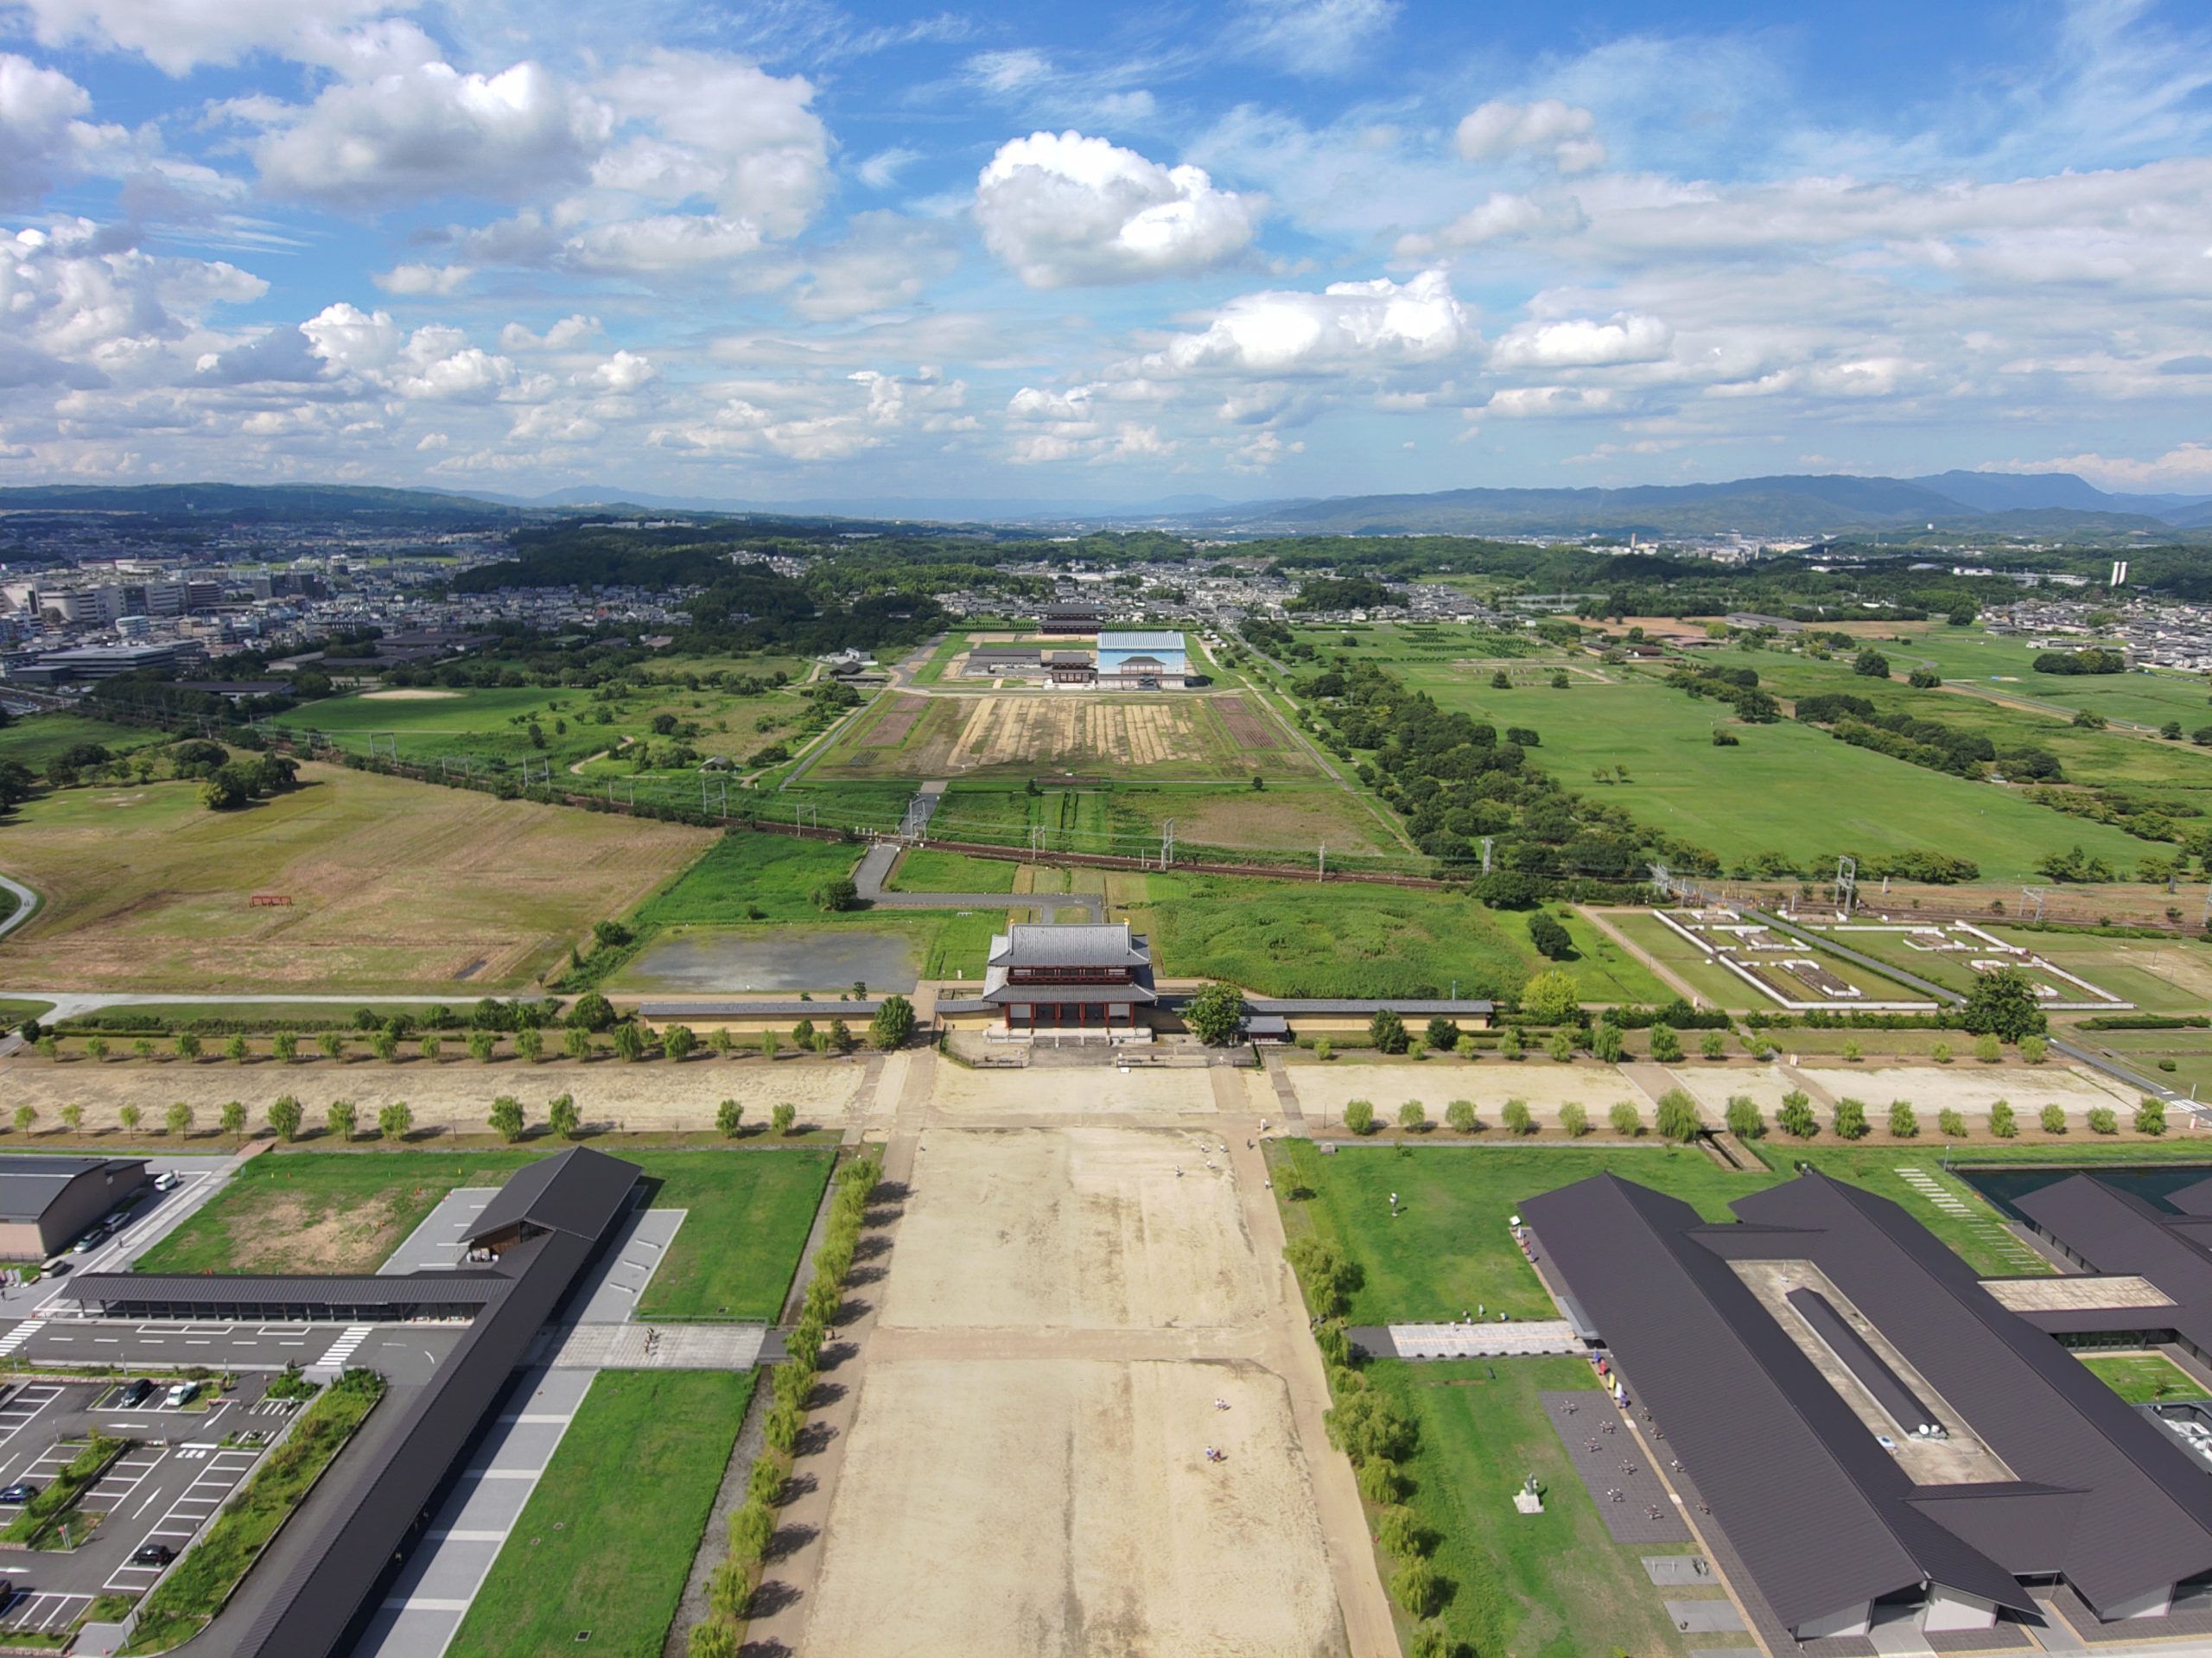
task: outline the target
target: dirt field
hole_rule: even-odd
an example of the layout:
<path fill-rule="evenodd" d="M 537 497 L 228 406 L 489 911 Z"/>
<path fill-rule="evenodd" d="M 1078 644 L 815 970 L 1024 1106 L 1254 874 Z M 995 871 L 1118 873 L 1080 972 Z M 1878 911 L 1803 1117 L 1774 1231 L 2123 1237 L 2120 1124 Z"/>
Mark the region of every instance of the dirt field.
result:
<path fill-rule="evenodd" d="M 2139 1096 L 2088 1071 L 2056 1064 L 2033 1067 L 1980 1065 L 1964 1060 L 1949 1065 L 1807 1064 L 1801 1071 L 1834 1096 L 1856 1097 L 1885 1109 L 1891 1100 L 1908 1099 L 1926 1116 L 1947 1107 L 1973 1116 L 1984 1116 L 1999 1098 L 2008 1100 L 2019 1117 L 2031 1120 L 2047 1104 L 2056 1103 L 2071 1117 L 2083 1117 L 2092 1108 L 2112 1108 L 2126 1119 Z"/>
<path fill-rule="evenodd" d="M 30 804 L 0 829 L 0 868 L 38 889 L 49 901 L 29 924 L 0 943 L 0 980 L 22 988 L 209 992 L 303 990 L 485 993 L 528 983 L 600 920 L 627 909 L 708 845 L 710 832 L 519 802 L 309 764 L 298 790 L 233 813 L 206 811 L 193 783 L 59 791 Z M 289 896 L 288 906 L 252 907 L 255 894 Z"/>
<path fill-rule="evenodd" d="M 384 1261 L 405 1237 L 411 1216 L 397 1193 L 389 1193 L 335 1213 L 310 1205 L 296 1196 L 272 1202 L 255 1213 L 249 1223 L 232 1226 L 229 1270 L 278 1274 L 365 1270 L 359 1263 Z"/>
<path fill-rule="evenodd" d="M 804 1652 L 837 1658 L 901 1658 L 957 1652 L 969 1658 L 1318 1658 L 1345 1650 L 1309 1482 L 1280 1379 L 1249 1363 L 1123 1363 L 1041 1357 L 1010 1360 L 879 1359 L 871 1363 L 836 1497 Z M 1204 1459 L 1207 1443 L 1227 1452 L 1224 1464 Z"/>
<path fill-rule="evenodd" d="M 721 1099 L 737 1099 L 748 1122 L 766 1122 L 777 1102 L 792 1102 L 801 1121 L 837 1126 L 857 1094 L 864 1071 L 861 1063 L 701 1059 L 632 1064 L 617 1061 L 476 1064 L 465 1059 L 433 1064 L 419 1059 L 386 1065 L 370 1058 L 280 1066 L 270 1061 L 239 1067 L 223 1062 L 47 1062 L 19 1056 L 0 1063 L 0 1084 L 10 1106 L 28 1102 L 40 1112 L 39 1127 L 54 1130 L 64 1104 L 80 1104 L 87 1129 L 114 1128 L 124 1104 L 139 1106 L 146 1129 L 159 1127 L 171 1102 L 190 1102 L 202 1135 L 215 1130 L 225 1102 L 244 1102 L 256 1128 L 266 1123 L 268 1104 L 286 1093 L 301 1101 L 309 1125 L 320 1125 L 329 1102 L 340 1097 L 354 1101 L 363 1129 L 372 1126 L 380 1107 L 402 1101 L 410 1105 L 416 1126 L 483 1134 L 493 1098 L 510 1094 L 523 1102 L 530 1121 L 543 1123 L 548 1102 L 563 1092 L 571 1094 L 586 1124 L 642 1132 L 711 1130 Z"/>
<path fill-rule="evenodd" d="M 1313 760 L 1269 712 L 1237 695 L 1083 693 L 1026 689 L 1011 691 L 933 695 L 893 694 L 864 714 L 825 753 L 813 775 L 819 780 L 945 777 L 1146 775 L 1185 780 L 1244 781 L 1257 770 L 1272 778 L 1314 775 Z"/>
<path fill-rule="evenodd" d="M 977 700 L 949 758 L 952 771 L 1048 761 L 1078 767 L 1103 762 L 1123 765 L 1154 766 L 1171 760 L 1204 759 L 1192 704 L 1111 699 L 1060 699 L 1040 697 L 994 697 Z"/>
<path fill-rule="evenodd" d="M 1373 1104 L 1379 1120 L 1394 1122 L 1402 1102 L 1420 1100 L 1430 1121 L 1440 1124 L 1450 1101 L 1464 1098 L 1475 1102 L 1479 1119 L 1495 1128 L 1508 1098 L 1522 1098 L 1541 1122 L 1555 1122 L 1559 1107 L 1570 1101 L 1581 1102 L 1592 1122 L 1602 1124 L 1613 1102 L 1628 1099 L 1649 1117 L 1653 1104 L 1643 1090 L 1618 1069 L 1586 1059 L 1567 1066 L 1534 1059 L 1517 1064 L 1488 1058 L 1472 1064 L 1454 1060 L 1432 1059 L 1418 1064 L 1296 1066 L 1287 1071 L 1308 1123 L 1341 1126 L 1346 1102 L 1363 1098 Z"/>
<path fill-rule="evenodd" d="M 1212 1115 L 1219 1109 L 1211 1070 L 1203 1068 L 1116 1070 L 1083 1068 L 975 1070 L 948 1064 L 939 1067 L 931 1105 L 940 1118 L 1040 1120 L 1106 1114 L 1170 1116 Z M 1266 1080 L 1257 1072 L 1237 1072 L 1232 1081 L 1240 1091 L 1255 1080 L 1264 1088 Z"/>
<path fill-rule="evenodd" d="M 1187 1327 L 1253 1323 L 1267 1316 L 1266 1285 L 1230 1178 L 1217 1155 L 1219 1134 L 1199 1129 L 1073 1128 L 935 1132 L 924 1136 L 915 1197 L 901 1224 L 898 1264 L 882 1313 L 886 1326 L 1122 1328 L 1162 1323 Z"/>

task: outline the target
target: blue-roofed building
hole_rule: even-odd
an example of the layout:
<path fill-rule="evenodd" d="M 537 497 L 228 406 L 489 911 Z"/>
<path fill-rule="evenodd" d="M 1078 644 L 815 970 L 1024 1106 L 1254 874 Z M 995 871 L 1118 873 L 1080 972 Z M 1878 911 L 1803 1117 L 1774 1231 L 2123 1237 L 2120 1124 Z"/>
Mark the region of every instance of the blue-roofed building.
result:
<path fill-rule="evenodd" d="M 1184 636 L 1180 632 L 1160 631 L 1101 632 L 1097 637 L 1096 683 L 1101 689 L 1160 689 L 1185 688 L 1192 674 Z"/>

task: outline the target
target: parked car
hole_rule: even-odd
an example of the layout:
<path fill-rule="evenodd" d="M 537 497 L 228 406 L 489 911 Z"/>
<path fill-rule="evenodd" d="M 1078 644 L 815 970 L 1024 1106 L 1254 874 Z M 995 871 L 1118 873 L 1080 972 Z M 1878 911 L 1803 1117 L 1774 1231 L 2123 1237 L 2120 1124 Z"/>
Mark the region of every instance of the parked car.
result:
<path fill-rule="evenodd" d="M 130 1382 L 123 1391 L 119 1402 L 124 1407 L 136 1407 L 141 1406 L 152 1396 L 155 1390 L 154 1383 L 149 1380 L 142 1378 Z"/>
<path fill-rule="evenodd" d="M 165 1566 L 175 1559 L 176 1552 L 175 1548 L 164 1543 L 149 1542 L 135 1552 L 131 1557 L 131 1564 L 142 1566 Z"/>
<path fill-rule="evenodd" d="M 163 1171 L 156 1175 L 151 1185 L 156 1191 L 166 1191 L 173 1189 L 180 1183 L 181 1176 L 174 1171 Z"/>
<path fill-rule="evenodd" d="M 169 1388 L 165 1396 L 165 1402 L 168 1407 L 175 1408 L 188 1404 L 196 1397 L 200 1388 L 200 1383 L 188 1381 L 177 1382 Z"/>
<path fill-rule="evenodd" d="M 0 1490 L 0 1504 L 19 1505 L 29 1502 L 36 1494 L 38 1487 L 28 1483 L 16 1483 Z"/>
<path fill-rule="evenodd" d="M 104 1223 L 92 1228 L 79 1239 L 73 1248 L 72 1253 L 79 1255 L 90 1252 L 107 1237 L 109 1231 L 107 1225 Z"/>
<path fill-rule="evenodd" d="M 120 1229 L 129 1218 L 130 1210 L 127 1205 L 112 1211 L 101 1223 L 103 1229 L 110 1232 Z"/>

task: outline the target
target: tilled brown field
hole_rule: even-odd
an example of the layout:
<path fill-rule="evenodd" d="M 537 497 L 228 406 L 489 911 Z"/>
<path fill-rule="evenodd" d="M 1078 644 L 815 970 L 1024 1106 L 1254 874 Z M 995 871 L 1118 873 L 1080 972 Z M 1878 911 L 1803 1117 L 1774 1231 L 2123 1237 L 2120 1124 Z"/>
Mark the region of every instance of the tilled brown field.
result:
<path fill-rule="evenodd" d="M 44 895 L 41 912 L 0 943 L 0 975 L 16 986 L 160 992 L 448 990 L 474 994 L 527 982 L 602 919 L 626 910 L 707 846 L 712 832 L 522 802 L 309 764 L 298 790 L 233 813 L 206 811 L 192 783 L 59 791 L 31 804 L 0 830 L 0 867 Z M 254 905 L 256 894 L 285 898 L 283 905 Z"/>

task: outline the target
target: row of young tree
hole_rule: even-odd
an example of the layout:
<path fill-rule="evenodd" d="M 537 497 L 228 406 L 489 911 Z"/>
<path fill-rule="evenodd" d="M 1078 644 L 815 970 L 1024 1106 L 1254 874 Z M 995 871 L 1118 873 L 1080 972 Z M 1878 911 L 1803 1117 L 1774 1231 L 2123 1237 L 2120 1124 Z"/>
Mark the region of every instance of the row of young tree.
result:
<path fill-rule="evenodd" d="M 588 1061 L 609 1050 L 622 1061 L 640 1062 L 657 1056 L 679 1063 L 706 1051 L 727 1058 L 743 1048 L 773 1060 L 787 1039 L 772 1030 L 746 1041 L 719 1027 L 702 1040 L 689 1026 L 673 1022 L 656 1029 L 634 1019 L 611 1022 L 605 1048 L 589 1020 L 568 1023 L 559 1032 L 561 1050 L 572 1060 Z M 887 997 L 866 1027 L 866 1041 L 874 1048 L 887 1051 L 910 1040 L 916 1020 L 912 1003 L 902 995 Z M 822 1028 L 802 1018 L 787 1039 L 796 1051 L 830 1054 L 852 1051 L 860 1042 L 843 1019 L 832 1019 Z M 365 1039 L 368 1051 L 380 1062 L 396 1064 L 410 1035 L 399 1020 L 372 1027 Z M 547 1054 L 548 1032 L 527 1024 L 505 1039 L 516 1058 L 534 1065 Z M 467 1030 L 460 1040 L 470 1058 L 481 1064 L 496 1061 L 503 1035 L 496 1029 L 480 1026 Z M 198 1062 L 212 1056 L 208 1039 L 194 1030 L 182 1030 L 169 1038 L 168 1050 L 178 1061 Z M 28 1020 L 22 1029 L 40 1056 L 60 1063 L 65 1057 L 61 1034 Z M 266 1039 L 268 1058 L 287 1066 L 303 1058 L 301 1033 L 279 1031 Z M 353 1038 L 341 1030 L 327 1030 L 313 1036 L 313 1046 L 332 1063 L 346 1063 Z M 246 1064 L 260 1056 L 254 1039 L 234 1030 L 213 1051 L 237 1064 Z M 433 1029 L 412 1039 L 413 1051 L 429 1064 L 443 1062 L 448 1039 Z M 79 1050 L 86 1059 L 103 1064 L 118 1051 L 107 1036 L 97 1033 L 82 1039 Z M 151 1034 L 130 1039 L 131 1050 L 141 1060 L 153 1060 L 162 1049 Z"/>
<path fill-rule="evenodd" d="M 735 1658 L 777 1527 L 777 1510 L 786 1499 L 792 1461 L 816 1391 L 824 1345 L 834 1331 L 881 1172 L 880 1153 L 873 1152 L 842 1165 L 798 1324 L 784 1339 L 787 1359 L 770 1371 L 773 1401 L 762 1425 L 766 1448 L 748 1471 L 746 1499 L 728 1520 L 727 1552 L 708 1581 L 709 1617 L 691 1628 L 688 1638 L 689 1658 Z"/>

